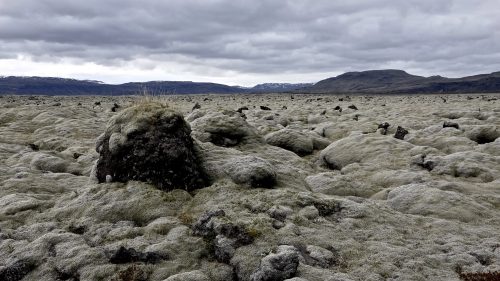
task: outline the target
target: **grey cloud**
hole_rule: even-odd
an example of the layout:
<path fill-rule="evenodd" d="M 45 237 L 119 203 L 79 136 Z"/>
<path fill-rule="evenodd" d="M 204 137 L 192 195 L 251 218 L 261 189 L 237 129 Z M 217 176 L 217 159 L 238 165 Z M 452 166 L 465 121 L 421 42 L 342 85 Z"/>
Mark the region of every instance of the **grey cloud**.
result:
<path fill-rule="evenodd" d="M 95 0 L 81 1 L 67 0 L 0 0 L 0 58 L 13 58 L 19 55 L 28 55 L 37 60 L 51 61 L 66 58 L 108 65 L 114 65 L 139 59 L 160 62 L 170 60 L 195 66 L 202 65 L 242 73 L 280 73 L 335 72 L 379 68 L 395 65 L 417 70 L 424 74 L 438 74 L 459 75 L 498 70 L 498 50 L 500 42 L 500 20 L 497 16 L 500 6 L 497 0 L 486 0 L 476 3 L 466 0 L 416 0 L 400 1 L 396 0 L 308 1 L 304 0 L 262 1 L 226 0 L 173 0 L 169 1 Z"/>

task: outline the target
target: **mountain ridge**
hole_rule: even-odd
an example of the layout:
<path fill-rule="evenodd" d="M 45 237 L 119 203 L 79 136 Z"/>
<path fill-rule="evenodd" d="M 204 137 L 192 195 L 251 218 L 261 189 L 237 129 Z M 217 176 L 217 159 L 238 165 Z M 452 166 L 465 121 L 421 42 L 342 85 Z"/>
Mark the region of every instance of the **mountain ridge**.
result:
<path fill-rule="evenodd" d="M 346 93 L 379 94 L 383 93 L 394 94 L 401 94 L 406 93 L 410 94 L 419 93 L 427 94 L 432 93 L 487 93 L 500 92 L 500 72 L 495 72 L 488 74 L 481 74 L 459 78 L 450 78 L 439 76 L 431 76 L 427 77 L 414 75 L 408 73 L 402 70 L 387 69 L 385 70 L 372 70 L 357 72 L 349 72 L 322 80 L 310 87 L 303 89 L 305 92 L 314 93 Z"/>
<path fill-rule="evenodd" d="M 457 78 L 449 78 L 436 75 L 427 77 L 410 74 L 403 70 L 393 69 L 385 69 L 383 70 L 374 70 L 347 72 L 337 76 L 324 79 L 315 83 L 262 83 L 252 87 L 230 86 L 222 84 L 207 82 L 177 81 L 164 81 L 130 82 L 119 84 L 109 84 L 95 80 L 81 80 L 70 78 L 27 76 L 0 76 L 0 95 L 10 94 L 15 95 L 130 95 L 142 93 L 146 91 L 156 94 L 172 95 L 177 94 L 234 94 L 257 93 L 312 93 L 335 94 L 421 94 L 444 93 L 500 93 L 500 71 L 487 74 L 480 74 Z"/>

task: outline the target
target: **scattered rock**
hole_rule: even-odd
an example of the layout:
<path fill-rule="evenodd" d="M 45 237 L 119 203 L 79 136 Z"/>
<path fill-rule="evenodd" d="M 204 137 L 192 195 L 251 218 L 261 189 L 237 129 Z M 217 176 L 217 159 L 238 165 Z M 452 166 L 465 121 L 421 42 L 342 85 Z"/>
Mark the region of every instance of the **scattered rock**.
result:
<path fill-rule="evenodd" d="M 394 138 L 402 140 L 404 140 L 405 134 L 406 136 L 409 132 L 407 130 L 400 126 L 398 126 L 396 132 L 394 136 Z"/>
<path fill-rule="evenodd" d="M 334 109 L 335 110 L 339 110 L 337 111 L 342 112 L 342 108 L 341 107 L 337 105 Z"/>
<path fill-rule="evenodd" d="M 250 109 L 246 106 L 244 106 L 237 109 L 238 114 L 239 113 L 241 113 L 245 110 L 249 110 Z"/>
<path fill-rule="evenodd" d="M 383 122 L 385 123 L 382 123 L 378 125 L 378 129 L 382 129 L 381 132 L 382 135 L 386 135 L 387 134 L 387 130 L 390 126 L 391 125 L 387 122 Z"/>
<path fill-rule="evenodd" d="M 291 278 L 296 274 L 297 268 L 299 264 L 299 255 L 297 250 L 294 246 L 283 245 L 278 247 L 278 250 L 276 254 L 270 254 L 263 258 L 260 263 L 259 269 L 254 272 L 250 277 L 250 281 L 282 281 L 286 279 Z"/>
<path fill-rule="evenodd" d="M 276 183 L 276 172 L 273 166 L 267 161 L 261 158 L 254 156 L 243 156 L 233 158 L 226 163 L 223 167 L 227 174 L 235 183 L 239 184 L 248 185 L 255 188 L 272 188 Z"/>
<path fill-rule="evenodd" d="M 443 124 L 443 128 L 452 127 L 458 129 L 459 129 L 459 125 L 457 123 L 449 121 L 445 121 Z"/>
<path fill-rule="evenodd" d="M 196 103 L 195 104 L 192 108 L 192 111 L 197 110 L 195 109 L 200 109 L 201 107 L 201 106 L 198 102 Z"/>
<path fill-rule="evenodd" d="M 411 184 L 398 187 L 390 191 L 388 195 L 387 202 L 389 206 L 398 211 L 405 213 L 416 215 L 437 217 L 444 219 L 454 219 L 464 222 L 468 222 L 480 219 L 486 219 L 491 216 L 487 208 L 477 202 L 473 199 L 457 192 L 437 189 L 437 183 L 427 183 L 423 184 Z"/>
<path fill-rule="evenodd" d="M 253 237 L 249 235 L 249 234 L 245 227 L 231 223 L 226 220 L 217 219 L 225 216 L 224 210 L 208 211 L 202 215 L 193 226 L 193 234 L 204 237 L 209 245 L 209 248 L 217 261 L 224 263 L 229 263 L 237 248 L 242 247 L 240 246 L 251 244 L 253 241 Z"/>
<path fill-rule="evenodd" d="M 0 269 L 0 280 L 5 281 L 17 281 L 21 280 L 33 270 L 36 268 L 36 264 L 34 261 L 26 259 L 22 259 L 17 261 L 10 265 L 4 267 Z"/>
<path fill-rule="evenodd" d="M 39 146 L 35 144 L 31 143 L 29 143 L 28 146 L 31 150 L 35 151 L 39 151 Z"/>
<path fill-rule="evenodd" d="M 358 110 L 358 109 L 355 105 L 351 105 L 347 107 L 354 110 Z"/>
<path fill-rule="evenodd" d="M 242 143 L 256 142 L 260 142 L 261 138 L 257 134 L 256 130 L 250 125 L 246 121 L 237 111 L 226 111 L 224 112 L 220 112 L 210 113 L 196 119 L 191 124 L 193 131 L 193 136 L 203 142 L 211 142 L 216 145 L 226 147 L 235 146 Z"/>
<path fill-rule="evenodd" d="M 293 213 L 293 211 L 290 207 L 279 205 L 278 205 L 270 208 L 267 212 L 268 213 L 270 217 L 282 222 L 286 220 L 287 217 Z"/>
<path fill-rule="evenodd" d="M 309 245 L 306 247 L 306 251 L 308 255 L 312 261 L 312 264 L 318 266 L 325 268 L 327 268 L 335 264 L 337 259 L 336 255 L 331 251 L 321 247 L 313 245 Z"/>
<path fill-rule="evenodd" d="M 319 217 L 319 213 L 318 209 L 314 206 L 310 205 L 312 206 L 307 206 L 302 209 L 299 211 L 299 215 L 303 216 L 304 217 L 309 220 L 313 220 Z"/>
<path fill-rule="evenodd" d="M 266 106 L 260 106 L 260 109 L 263 110 L 267 110 L 268 111 L 272 109 Z"/>
<path fill-rule="evenodd" d="M 498 138 L 500 137 L 500 132 L 495 125 L 482 125 L 480 126 L 474 126 L 466 131 L 466 135 L 470 140 L 474 141 L 479 144 L 484 144 L 493 142 Z"/>
<path fill-rule="evenodd" d="M 170 190 L 174 188 L 181 188 L 189 191 L 206 186 L 207 179 L 200 166 L 195 149 L 190 128 L 179 113 L 173 111 L 158 103 L 147 103 L 125 109 L 111 119 L 103 136 L 98 139 L 96 151 L 100 154 L 96 169 L 97 180 L 101 183 L 106 181 L 106 177 L 110 175 L 113 181 L 124 182 L 131 180 L 137 180 L 151 183 L 163 190 Z"/>
<path fill-rule="evenodd" d="M 121 106 L 116 103 L 114 103 L 112 108 L 111 109 L 112 112 L 116 112 L 117 110 L 117 109 L 121 108 L 119 107 Z"/>
<path fill-rule="evenodd" d="M 132 248 L 126 248 L 122 246 L 110 257 L 109 262 L 116 264 L 121 264 L 137 262 L 142 262 L 150 264 L 155 264 L 163 260 L 168 259 L 168 256 L 161 254 L 150 252 L 143 253 L 139 252 Z"/>
<path fill-rule="evenodd" d="M 34 156 L 30 164 L 31 168 L 47 172 L 60 173 L 67 172 L 69 166 L 68 162 L 61 158 L 46 154 L 40 153 Z"/>
<path fill-rule="evenodd" d="M 304 156 L 312 153 L 314 148 L 312 139 L 309 135 L 290 129 L 285 128 L 285 129 L 270 133 L 264 137 L 265 140 L 268 144 L 276 146 L 292 151 L 300 156 Z"/>

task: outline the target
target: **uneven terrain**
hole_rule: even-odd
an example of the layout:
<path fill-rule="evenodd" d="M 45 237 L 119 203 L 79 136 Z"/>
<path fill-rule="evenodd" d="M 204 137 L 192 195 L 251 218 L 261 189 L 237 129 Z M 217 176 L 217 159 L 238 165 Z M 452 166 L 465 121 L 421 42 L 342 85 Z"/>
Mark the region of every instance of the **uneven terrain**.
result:
<path fill-rule="evenodd" d="M 78 97 L 0 96 L 0 280 L 248 280 L 469 280 L 481 274 L 497 275 L 500 270 L 500 95 L 347 96 L 270 94 L 266 95 L 221 95 L 165 96 L 157 99 L 183 115 L 190 126 L 200 163 L 208 178 L 207 186 L 195 190 L 177 189 L 164 191 L 151 184 L 138 181 L 98 183 L 95 177 L 96 141 L 106 130 L 112 117 L 137 102 L 138 97 Z"/>

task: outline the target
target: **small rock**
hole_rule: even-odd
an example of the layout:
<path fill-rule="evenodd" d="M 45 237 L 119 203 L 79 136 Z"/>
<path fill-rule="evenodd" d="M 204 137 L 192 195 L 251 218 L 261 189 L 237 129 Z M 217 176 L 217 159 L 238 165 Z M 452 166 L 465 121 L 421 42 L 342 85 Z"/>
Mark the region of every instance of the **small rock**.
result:
<path fill-rule="evenodd" d="M 8 266 L 3 267 L 0 271 L 0 280 L 5 281 L 18 281 L 22 279 L 34 269 L 36 268 L 36 265 L 34 261 L 26 259 L 21 259 L 23 260 L 19 260 Z"/>
<path fill-rule="evenodd" d="M 39 151 L 39 146 L 35 144 L 31 143 L 27 145 L 29 146 L 28 147 L 32 150 L 35 151 Z"/>
<path fill-rule="evenodd" d="M 132 248 L 126 248 L 122 246 L 110 257 L 109 262 L 115 264 L 121 264 L 137 262 L 144 262 L 150 264 L 155 264 L 163 260 L 169 259 L 166 255 L 150 252 L 143 253 L 139 252 Z"/>
<path fill-rule="evenodd" d="M 285 129 L 270 133 L 265 136 L 265 140 L 268 144 L 286 149 L 291 151 L 295 153 L 300 156 L 304 156 L 312 153 L 314 148 L 313 142 L 312 138 L 308 135 L 304 133 L 297 131 L 285 128 Z"/>
<path fill-rule="evenodd" d="M 453 127 L 454 128 L 459 129 L 459 125 L 457 123 L 449 121 L 445 121 L 443 124 L 443 128 L 449 127 Z"/>
<path fill-rule="evenodd" d="M 331 266 L 335 264 L 336 258 L 335 254 L 331 251 L 318 246 L 312 245 L 308 245 L 306 249 L 307 252 L 309 256 L 313 261 L 313 264 L 321 267 L 326 268 Z"/>
<path fill-rule="evenodd" d="M 260 106 L 260 109 L 263 110 L 270 110 L 272 109 L 266 106 Z"/>
<path fill-rule="evenodd" d="M 213 223 L 211 221 L 213 217 L 221 217 L 225 216 L 225 212 L 223 210 L 219 209 L 218 210 L 210 211 L 205 212 L 197 221 L 192 227 L 194 236 L 195 235 L 202 236 L 215 236 L 213 227 Z"/>
<path fill-rule="evenodd" d="M 246 106 L 244 106 L 237 109 L 238 114 L 239 113 L 241 113 L 245 110 L 249 110 L 250 109 Z"/>
<path fill-rule="evenodd" d="M 358 110 L 358 109 L 355 105 L 351 105 L 347 107 L 354 110 Z"/>
<path fill-rule="evenodd" d="M 121 106 L 116 103 L 114 103 L 113 107 L 111 109 L 112 112 L 116 112 L 116 110 L 120 108 L 120 107 Z"/>
<path fill-rule="evenodd" d="M 270 217 L 282 222 L 285 221 L 287 217 L 293 213 L 293 210 L 289 207 L 280 205 L 276 205 L 272 207 L 266 212 L 268 213 Z"/>
<path fill-rule="evenodd" d="M 297 268 L 299 264 L 299 257 L 297 249 L 295 247 L 286 245 L 279 246 L 277 254 L 270 254 L 263 258 L 260 263 L 259 269 L 254 272 L 250 277 L 250 281 L 282 281 L 286 279 L 291 278 L 296 274 Z"/>
<path fill-rule="evenodd" d="M 409 132 L 407 130 L 400 126 L 398 126 L 396 132 L 394 136 L 394 138 L 402 140 L 404 140 L 405 134 L 406 136 Z"/>
<path fill-rule="evenodd" d="M 390 128 L 390 124 L 387 122 L 385 122 L 378 125 L 379 130 L 380 129 L 382 129 L 381 132 L 382 135 L 386 135 L 387 134 L 387 130 L 389 126 Z"/>
<path fill-rule="evenodd" d="M 248 185 L 255 188 L 272 188 L 276 183 L 276 172 L 273 166 L 267 161 L 261 158 L 253 156 L 243 156 L 234 158 L 227 162 L 223 167 L 227 174 L 235 183 Z"/>
<path fill-rule="evenodd" d="M 223 235 L 217 235 L 214 241 L 214 246 L 215 252 L 214 254 L 217 260 L 218 261 L 224 263 L 229 263 L 230 259 L 233 257 L 236 250 L 236 240 L 234 239 L 229 238 Z"/>
<path fill-rule="evenodd" d="M 197 101 L 193 107 L 192 106 L 192 111 L 197 110 L 195 109 L 200 109 L 201 107 L 201 106 Z"/>
<path fill-rule="evenodd" d="M 318 209 L 314 206 L 308 206 L 306 207 L 305 207 L 299 211 L 299 215 L 300 215 L 310 220 L 313 220 L 319 217 L 319 213 Z"/>

